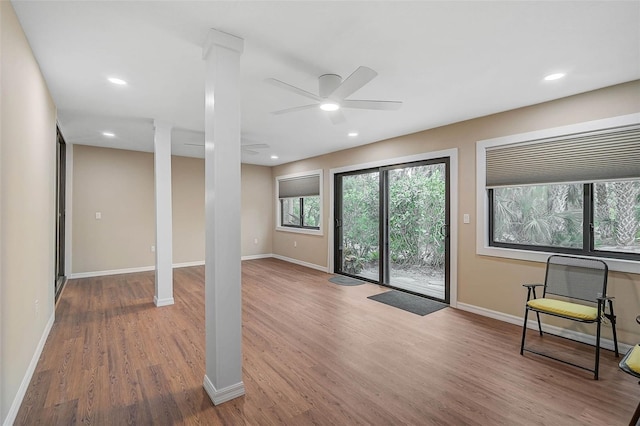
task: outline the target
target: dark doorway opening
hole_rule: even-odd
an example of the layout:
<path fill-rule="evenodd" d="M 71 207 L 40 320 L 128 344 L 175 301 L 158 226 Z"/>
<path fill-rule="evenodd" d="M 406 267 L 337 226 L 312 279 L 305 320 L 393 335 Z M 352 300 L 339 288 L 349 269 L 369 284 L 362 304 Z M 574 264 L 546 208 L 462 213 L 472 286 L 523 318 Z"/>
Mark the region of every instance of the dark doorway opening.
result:
<path fill-rule="evenodd" d="M 66 281 L 65 266 L 65 226 L 66 214 L 65 210 L 66 206 L 66 144 L 59 128 L 57 128 L 56 149 L 56 244 L 55 249 L 56 253 L 54 289 L 55 287 L 55 300 L 57 301 Z"/>

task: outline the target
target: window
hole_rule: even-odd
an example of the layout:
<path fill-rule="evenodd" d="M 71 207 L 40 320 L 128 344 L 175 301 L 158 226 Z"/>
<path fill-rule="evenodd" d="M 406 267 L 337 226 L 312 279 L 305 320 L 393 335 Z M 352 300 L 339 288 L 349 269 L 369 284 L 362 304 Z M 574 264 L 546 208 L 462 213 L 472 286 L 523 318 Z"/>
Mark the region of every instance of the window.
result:
<path fill-rule="evenodd" d="M 529 186 L 518 186 L 489 189 L 490 205 L 489 215 L 491 234 L 490 244 L 494 246 L 536 250 L 542 247 L 548 251 L 556 252 L 640 260 L 640 180 L 619 181 L 576 184 L 556 184 Z M 588 225 L 586 231 L 584 225 L 586 216 Z"/>
<path fill-rule="evenodd" d="M 281 208 L 281 225 L 304 228 L 319 229 L 320 215 L 319 204 L 319 196 L 305 196 L 307 197 L 280 198 Z"/>
<path fill-rule="evenodd" d="M 321 201 L 321 192 L 322 170 L 299 174 L 276 177 L 277 197 L 277 203 L 278 207 L 276 228 L 279 230 L 284 230 L 296 232 L 315 233 L 321 233 L 321 220 L 322 216 Z"/>
<path fill-rule="evenodd" d="M 527 260 L 543 260 L 553 252 L 608 258 L 613 270 L 640 273 L 640 113 L 626 116 L 484 141 L 477 143 L 478 217 L 478 253 Z"/>
<path fill-rule="evenodd" d="M 505 187 L 489 189 L 491 199 L 492 241 L 494 245 L 511 245 L 540 246 L 566 248 L 582 248 L 583 242 L 583 209 L 582 186 L 575 184 L 546 185 Z"/>

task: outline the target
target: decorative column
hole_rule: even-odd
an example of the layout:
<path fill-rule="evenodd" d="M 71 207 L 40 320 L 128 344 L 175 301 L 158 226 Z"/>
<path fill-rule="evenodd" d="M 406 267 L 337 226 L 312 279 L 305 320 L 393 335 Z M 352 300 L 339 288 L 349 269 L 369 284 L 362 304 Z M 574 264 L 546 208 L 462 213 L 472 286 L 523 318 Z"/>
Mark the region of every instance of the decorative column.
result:
<path fill-rule="evenodd" d="M 206 220 L 205 269 L 206 372 L 204 379 L 204 387 L 214 404 L 220 404 L 243 395 L 245 391 L 242 379 L 241 253 L 240 219 L 241 215 L 240 154 L 240 92 L 239 88 L 240 60 L 244 41 L 237 37 L 212 29 L 203 48 L 203 58 L 206 62 L 205 91 L 205 209 Z"/>
<path fill-rule="evenodd" d="M 158 307 L 174 304 L 173 291 L 172 244 L 172 225 L 171 168 L 171 124 L 155 120 L 154 151 L 155 199 L 156 216 L 155 277 L 155 287 L 154 304 Z"/>

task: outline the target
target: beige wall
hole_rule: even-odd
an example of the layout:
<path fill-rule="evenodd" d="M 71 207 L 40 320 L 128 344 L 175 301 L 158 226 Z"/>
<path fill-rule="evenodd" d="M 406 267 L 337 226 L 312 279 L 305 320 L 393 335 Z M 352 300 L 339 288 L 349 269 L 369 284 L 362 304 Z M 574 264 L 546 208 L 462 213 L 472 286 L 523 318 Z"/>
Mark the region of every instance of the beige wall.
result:
<path fill-rule="evenodd" d="M 458 301 L 467 304 L 511 315 L 522 316 L 525 294 L 520 283 L 543 279 L 544 264 L 488 257 L 476 255 L 475 202 L 476 193 L 475 164 L 475 141 L 633 113 L 640 112 L 640 80 L 575 96 L 442 127 L 280 166 L 273 169 L 273 177 L 304 171 L 324 169 L 324 236 L 320 237 L 274 231 L 273 253 L 322 266 L 327 266 L 328 222 L 329 194 L 329 169 L 397 157 L 458 147 L 459 163 L 459 192 L 457 196 L 459 216 L 457 220 L 458 228 Z M 640 339 L 640 329 L 633 319 L 640 313 L 640 275 L 611 272 L 609 294 L 616 297 L 616 308 L 619 315 L 619 335 L 623 342 L 634 343 Z M 471 215 L 471 224 L 463 224 L 461 218 L 463 212 Z M 606 329 L 605 336 L 610 338 L 610 329 Z M 571 328 L 583 330 L 572 323 Z M 293 248 L 293 241 L 297 241 L 297 248 Z"/>
<path fill-rule="evenodd" d="M 154 266 L 156 260 L 150 248 L 155 244 L 155 214 L 153 162 L 153 154 L 132 151 L 74 145 L 73 160 L 73 219 L 72 274 Z M 204 160 L 200 159 L 172 156 L 173 264 L 204 261 L 205 230 L 204 197 Z M 271 254 L 273 217 L 271 208 L 272 198 L 271 168 L 258 166 L 242 165 L 242 256 Z M 103 219 L 95 220 L 95 212 L 100 212 Z M 256 237 L 259 244 L 253 244 Z"/>
<path fill-rule="evenodd" d="M 11 407 L 28 372 L 30 363 L 47 328 L 48 322 L 53 319 L 54 307 L 55 184 L 56 110 L 42 75 L 10 2 L 2 1 L 0 5 L 0 133 L 0 195 L 1 199 L 0 226 L 1 243 L 0 256 L 0 289 L 2 295 L 0 310 L 0 378 L 0 422 L 4 423 L 10 413 L 16 415 Z"/>
<path fill-rule="evenodd" d="M 242 184 L 241 189 L 242 215 L 241 248 L 242 256 L 253 256 L 267 254 L 271 254 L 274 224 L 273 195 L 273 181 L 270 167 L 242 164 L 241 175 Z"/>
<path fill-rule="evenodd" d="M 139 267 L 151 266 L 156 263 L 151 247 L 155 242 L 154 165 L 153 154 L 123 150 L 74 145 L 73 162 L 73 188 L 72 273 L 115 270 Z M 98 211 L 101 215 L 101 220 L 95 219 Z"/>
<path fill-rule="evenodd" d="M 177 264 L 198 261 L 204 261 L 205 245 L 205 212 L 204 207 L 205 193 L 204 170 L 204 160 L 195 158 L 172 156 L 172 192 L 173 248 L 173 263 Z"/>

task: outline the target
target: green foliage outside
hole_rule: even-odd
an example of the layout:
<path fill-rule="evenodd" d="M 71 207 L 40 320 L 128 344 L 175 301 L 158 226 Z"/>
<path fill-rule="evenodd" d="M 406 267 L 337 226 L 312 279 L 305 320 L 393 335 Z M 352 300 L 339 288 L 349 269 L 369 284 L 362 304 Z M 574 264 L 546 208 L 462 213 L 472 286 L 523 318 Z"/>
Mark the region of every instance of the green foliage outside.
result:
<path fill-rule="evenodd" d="M 320 221 L 320 200 L 319 196 L 302 197 L 303 210 L 304 209 L 302 218 L 303 222 L 300 221 L 301 215 L 300 209 L 301 207 L 300 198 L 285 198 L 281 200 L 283 216 L 283 224 L 308 227 L 319 227 Z"/>
<path fill-rule="evenodd" d="M 581 248 L 583 244 L 583 184 L 561 184 L 555 185 L 526 186 L 494 189 L 494 241 L 519 244 L 576 248 Z M 640 252 L 640 181 L 594 183 L 594 244 L 596 249 L 613 251 Z"/>
<path fill-rule="evenodd" d="M 389 171 L 389 253 L 392 269 L 421 268 L 425 267 L 437 269 L 444 265 L 445 253 L 443 233 L 445 205 L 445 192 L 444 165 L 430 165 L 400 169 Z M 358 273 L 366 266 L 377 265 L 379 258 L 379 173 L 375 172 L 343 177 L 343 228 L 344 268 L 347 272 Z"/>

